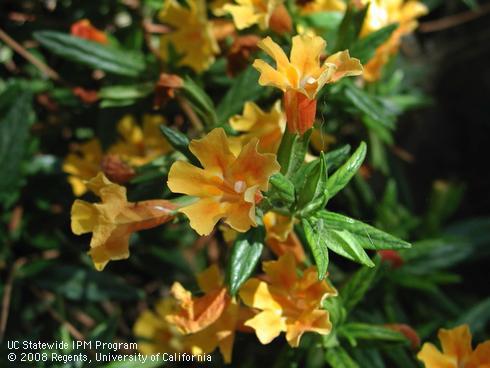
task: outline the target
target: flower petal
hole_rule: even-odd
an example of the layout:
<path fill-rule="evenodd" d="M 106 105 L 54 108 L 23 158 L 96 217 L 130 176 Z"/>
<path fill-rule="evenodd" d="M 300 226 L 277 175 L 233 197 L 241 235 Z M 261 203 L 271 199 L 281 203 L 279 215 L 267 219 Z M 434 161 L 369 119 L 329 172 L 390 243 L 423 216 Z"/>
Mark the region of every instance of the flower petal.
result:
<path fill-rule="evenodd" d="M 202 139 L 192 140 L 189 146 L 190 151 L 198 158 L 205 170 L 207 170 L 222 174 L 227 167 L 235 160 L 235 157 L 231 151 L 225 131 L 221 128 L 215 128 Z"/>
<path fill-rule="evenodd" d="M 425 368 L 458 368 L 458 362 L 453 358 L 443 354 L 432 344 L 428 343 L 425 343 L 422 348 L 420 352 L 417 354 L 417 358 L 425 364 Z"/>
<path fill-rule="evenodd" d="M 450 330 L 442 329 L 439 330 L 438 336 L 441 343 L 444 354 L 457 359 L 458 362 L 462 362 L 466 360 L 470 355 L 472 351 L 471 341 L 472 337 L 469 328 L 469 326 L 465 324 Z"/>
<path fill-rule="evenodd" d="M 296 271 L 296 262 L 294 256 L 290 251 L 275 261 L 271 261 L 263 262 L 263 270 L 271 280 L 271 284 L 285 290 L 289 290 L 293 287 L 297 280 Z"/>
<path fill-rule="evenodd" d="M 227 203 L 222 203 L 213 198 L 204 198 L 189 206 L 180 209 L 179 211 L 185 214 L 189 218 L 191 227 L 200 235 L 209 235 L 218 221 L 226 215 L 228 207 Z"/>
<path fill-rule="evenodd" d="M 490 368 L 490 341 L 486 341 L 486 342 L 479 344 L 474 351 L 471 356 L 468 362 L 466 363 L 465 368 Z"/>
<path fill-rule="evenodd" d="M 334 64 L 336 67 L 336 69 L 330 80 L 327 82 L 332 83 L 338 81 L 344 77 L 351 76 L 356 76 L 362 74 L 363 70 L 362 65 L 359 60 L 355 58 L 350 58 L 349 51 L 345 50 L 344 51 L 338 52 L 328 57 L 324 64 Z"/>
<path fill-rule="evenodd" d="M 270 291 L 269 287 L 266 283 L 255 278 L 251 278 L 244 283 L 239 292 L 240 297 L 246 305 L 255 308 L 265 310 L 281 310 L 282 308 L 280 304 L 276 301 Z"/>
<path fill-rule="evenodd" d="M 198 284 L 200 289 L 205 293 L 218 289 L 222 286 L 222 278 L 219 270 L 216 264 L 212 265 L 205 270 L 198 274 L 197 279 Z"/>
<path fill-rule="evenodd" d="M 257 58 L 252 65 L 260 74 L 258 83 L 263 86 L 272 86 L 280 89 L 284 91 L 291 86 L 286 76 L 275 69 L 270 65 L 263 60 Z"/>
<path fill-rule="evenodd" d="M 286 325 L 283 318 L 276 311 L 270 310 L 265 311 L 261 312 L 251 319 L 245 322 L 245 325 L 250 327 L 254 329 L 259 340 L 263 344 L 268 344 L 278 336 L 281 332 L 286 330 Z"/>
<path fill-rule="evenodd" d="M 97 211 L 93 204 L 86 202 L 82 200 L 75 200 L 72 206 L 71 213 L 71 229 L 74 234 L 79 235 L 93 231 L 96 225 Z"/>
<path fill-rule="evenodd" d="M 295 320 L 286 320 L 287 329 L 286 338 L 290 346 L 294 347 L 298 347 L 302 335 L 306 332 L 315 332 L 322 335 L 326 335 L 330 333 L 332 326 L 329 320 L 329 316 L 328 311 L 317 309 L 315 310 L 305 312 Z"/>
<path fill-rule="evenodd" d="M 302 78 L 308 78 L 318 71 L 320 67 L 320 57 L 326 46 L 326 42 L 319 36 L 297 35 L 292 38 L 292 46 L 290 59 L 292 64 L 297 68 Z"/>
<path fill-rule="evenodd" d="M 185 194 L 193 196 L 204 197 L 210 197 L 219 196 L 223 193 L 219 186 L 221 186 L 223 182 L 222 178 L 212 172 L 198 168 L 185 161 L 176 161 L 171 167 L 170 172 L 169 170 L 167 185 L 172 192 Z"/>

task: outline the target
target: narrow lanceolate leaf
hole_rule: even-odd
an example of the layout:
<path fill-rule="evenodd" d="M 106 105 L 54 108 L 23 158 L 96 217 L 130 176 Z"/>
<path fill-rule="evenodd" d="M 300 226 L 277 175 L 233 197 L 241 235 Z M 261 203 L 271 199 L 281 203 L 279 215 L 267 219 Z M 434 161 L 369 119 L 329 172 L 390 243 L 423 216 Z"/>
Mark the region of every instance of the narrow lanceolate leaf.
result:
<path fill-rule="evenodd" d="M 306 239 L 311 250 L 317 266 L 318 272 L 318 277 L 320 280 L 324 279 L 327 271 L 329 260 L 328 253 L 328 249 L 326 245 L 325 238 L 323 237 L 324 233 L 324 227 L 323 220 L 321 219 L 312 222 L 312 220 L 307 218 L 302 218 L 302 224 Z"/>
<path fill-rule="evenodd" d="M 358 170 L 363 162 L 365 158 L 367 149 L 365 143 L 363 141 L 357 149 L 349 159 L 329 178 L 327 182 L 326 187 L 328 191 L 328 198 L 331 198 L 347 185 L 348 183 Z"/>
<path fill-rule="evenodd" d="M 323 233 L 327 247 L 334 252 L 344 257 L 372 268 L 375 264 L 373 262 L 364 250 L 356 238 L 356 237 L 347 231 L 343 230 L 338 230 L 326 229 Z"/>
<path fill-rule="evenodd" d="M 293 183 L 283 175 L 278 173 L 271 177 L 269 182 L 270 184 L 270 189 L 268 193 L 268 197 L 269 197 L 273 200 L 277 199 L 284 202 L 288 205 L 292 204 L 295 200 L 295 189 Z"/>
<path fill-rule="evenodd" d="M 200 166 L 199 162 L 189 149 L 189 139 L 185 135 L 178 131 L 168 127 L 164 125 L 160 125 L 160 129 L 162 133 L 174 149 L 178 151 L 184 155 L 191 163 L 195 165 Z"/>
<path fill-rule="evenodd" d="M 258 99 L 265 90 L 258 83 L 259 74 L 253 67 L 249 67 L 235 78 L 232 85 L 217 107 L 216 111 L 219 118 L 220 123 L 226 122 L 231 116 L 240 112 L 243 107 L 244 101 L 254 101 Z"/>
<path fill-rule="evenodd" d="M 375 325 L 363 323 L 348 323 L 341 326 L 338 330 L 339 335 L 343 335 L 354 341 L 359 340 L 376 340 L 396 342 L 406 342 L 407 338 L 401 333 L 380 325 Z"/>
<path fill-rule="evenodd" d="M 344 308 L 348 311 L 352 310 L 364 297 L 368 290 L 373 286 L 379 267 L 371 268 L 367 267 L 363 267 L 354 274 L 346 285 L 341 289 L 340 293 L 343 303 Z M 377 261 L 377 265 L 379 265 L 379 261 Z"/>
<path fill-rule="evenodd" d="M 329 349 L 326 351 L 325 358 L 329 365 L 333 368 L 361 368 L 349 355 L 342 347 L 339 346 L 334 348 Z"/>
<path fill-rule="evenodd" d="M 395 23 L 384 27 L 356 41 L 349 50 L 352 57 L 356 57 L 360 60 L 362 64 L 366 63 L 373 57 L 376 50 L 379 46 L 389 39 L 393 32 L 398 26 L 398 23 Z"/>
<path fill-rule="evenodd" d="M 320 153 L 320 158 L 312 169 L 308 174 L 304 185 L 299 192 L 298 199 L 298 206 L 300 209 L 305 207 L 308 204 L 315 201 L 321 197 L 322 202 L 323 201 L 326 188 L 327 176 L 327 172 L 325 158 L 324 153 Z"/>
<path fill-rule="evenodd" d="M 407 248 L 411 247 L 411 244 L 365 223 L 337 213 L 330 212 L 326 210 L 321 210 L 316 213 L 314 217 L 323 219 L 324 223 L 328 229 L 331 229 L 340 231 L 344 230 L 347 231 L 356 238 L 363 248 L 368 249 L 374 249 L 378 250 L 383 249 L 394 249 Z"/>
<path fill-rule="evenodd" d="M 184 83 L 182 90 L 184 95 L 186 99 L 190 104 L 193 110 L 194 110 L 207 126 L 213 126 L 217 124 L 217 119 L 214 105 L 211 99 L 205 91 L 194 81 L 190 77 L 186 77 Z"/>
<path fill-rule="evenodd" d="M 325 159 L 327 167 L 327 170 L 331 170 L 330 169 L 339 167 L 347 158 L 351 150 L 351 146 L 347 144 L 337 149 L 331 151 L 325 154 Z"/>
<path fill-rule="evenodd" d="M 154 87 L 154 83 L 143 83 L 145 84 L 125 85 L 120 85 L 110 86 L 104 87 L 99 91 L 98 96 L 103 99 L 118 100 L 135 99 L 139 99 L 143 98 L 147 96 L 153 91 Z"/>
<path fill-rule="evenodd" d="M 34 38 L 44 47 L 53 53 L 68 60 L 85 65 L 94 69 L 99 69 L 109 73 L 133 77 L 140 75 L 146 68 L 143 54 L 132 50 L 126 50 L 104 45 L 69 35 L 65 33 L 53 31 L 38 31 L 33 34 Z"/>
<path fill-rule="evenodd" d="M 226 279 L 228 284 L 229 291 L 232 296 L 235 296 L 241 286 L 250 276 L 254 270 L 259 260 L 263 248 L 263 244 L 259 239 L 260 237 L 258 229 L 253 229 L 248 232 L 239 236 L 233 245 L 227 271 Z"/>
<path fill-rule="evenodd" d="M 291 178 L 302 165 L 307 151 L 312 130 L 311 129 L 301 136 L 297 134 L 291 133 L 287 130 L 284 133 L 278 150 L 277 157 L 278 161 L 281 166 L 281 173 L 288 178 Z"/>
<path fill-rule="evenodd" d="M 22 184 L 22 179 L 21 162 L 25 153 L 29 132 L 30 125 L 33 121 L 32 98 L 30 92 L 20 91 L 15 87 L 11 87 L 0 96 L 6 101 L 10 101 L 10 106 L 5 106 L 5 111 L 0 118 L 0 166 L 2 170 L 2 178 L 0 181 L 0 202 L 5 207 L 9 207 L 15 199 L 15 194 Z"/>

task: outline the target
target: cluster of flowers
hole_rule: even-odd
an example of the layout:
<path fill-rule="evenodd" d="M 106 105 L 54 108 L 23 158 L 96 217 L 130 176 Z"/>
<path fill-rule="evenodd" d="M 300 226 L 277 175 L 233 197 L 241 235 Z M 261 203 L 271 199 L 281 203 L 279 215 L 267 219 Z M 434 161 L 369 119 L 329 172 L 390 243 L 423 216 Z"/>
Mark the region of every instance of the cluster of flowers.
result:
<path fill-rule="evenodd" d="M 218 19 L 208 20 L 205 1 L 187 0 L 187 7 L 175 0 L 166 0 L 159 19 L 173 30 L 162 35 L 160 45 L 161 58 L 168 59 L 171 47 L 181 55 L 177 62 L 199 73 L 209 68 L 219 51 L 218 42 L 221 33 L 232 34 L 235 40 L 229 56 L 244 55 L 244 47 L 253 50 L 260 48 L 275 61 L 275 68 L 260 58 L 252 64 L 260 73 L 259 85 L 281 89 L 284 100 L 275 102 L 269 111 L 264 111 L 252 102 L 245 102 L 243 113 L 232 117 L 228 123 L 240 135 L 228 136 L 223 128 L 215 128 L 201 138 L 190 141 L 189 150 L 199 162 L 177 160 L 169 170 L 167 185 L 172 192 L 187 195 L 190 200 L 179 203 L 158 199 L 133 203 L 127 200 L 124 184 L 135 175 L 135 168 L 171 151 L 171 147 L 158 130 L 164 118 L 145 116 L 142 129 L 131 116 L 123 118 L 117 127 L 122 138 L 104 152 L 99 141 L 95 139 L 76 147 L 65 160 L 64 169 L 77 197 L 90 190 L 100 197 L 102 202 L 94 204 L 77 199 L 72 208 L 72 229 L 75 234 L 93 233 L 89 253 L 97 269 L 102 270 L 108 261 L 129 258 L 129 237 L 133 232 L 158 226 L 173 219 L 179 213 L 186 214 L 192 228 L 200 235 L 209 235 L 221 219 L 227 225 L 225 238 L 230 239 L 258 225 L 256 208 L 269 188 L 269 178 L 281 170 L 276 154 L 285 130 L 300 136 L 312 128 L 316 114 L 317 94 L 323 86 L 349 76 L 362 76 L 366 82 L 378 80 L 383 66 L 399 48 L 401 38 L 417 27 L 416 19 L 428 11 L 419 1 L 385 0 L 356 0 L 350 6 L 361 8 L 369 6 L 361 32 L 364 37 L 390 24 L 398 23 L 398 27 L 364 67 L 345 50 L 325 57 L 326 42 L 311 29 L 298 29 L 299 35 L 293 36 L 290 57 L 269 36 L 261 40 L 235 34 L 235 29 L 242 30 L 257 24 L 259 29 L 282 33 L 292 32 L 292 22 L 283 0 L 262 0 L 212 1 L 211 10 L 216 17 L 232 16 L 234 25 L 230 33 L 228 22 Z M 267 344 L 284 332 L 290 346 L 297 347 L 303 334 L 310 331 L 327 336 L 332 329 L 328 311 L 322 308 L 324 299 L 338 294 L 328 280 L 319 280 L 317 267 L 306 267 L 303 248 L 293 228 L 296 219 L 270 210 L 262 216 L 267 244 L 279 259 L 263 262 L 264 275 L 250 278 L 241 286 L 237 296 L 230 295 L 216 264 L 196 276 L 202 295 L 194 296 L 177 281 L 171 288 L 171 296 L 158 302 L 154 311 L 146 310 L 135 323 L 134 332 L 141 341 L 139 347 L 143 353 L 174 352 L 208 353 L 219 348 L 226 362 L 231 362 L 235 331 L 254 332 L 262 344 Z M 440 331 L 443 354 L 430 344 L 425 344 L 418 357 L 429 367 L 490 367 L 490 342 L 480 345 L 473 353 L 468 327 L 461 327 L 451 331 Z M 346 12 L 345 2 L 338 0 L 296 1 L 301 13 L 324 11 Z M 72 34 L 103 43 L 108 40 L 86 20 L 72 28 Z"/>

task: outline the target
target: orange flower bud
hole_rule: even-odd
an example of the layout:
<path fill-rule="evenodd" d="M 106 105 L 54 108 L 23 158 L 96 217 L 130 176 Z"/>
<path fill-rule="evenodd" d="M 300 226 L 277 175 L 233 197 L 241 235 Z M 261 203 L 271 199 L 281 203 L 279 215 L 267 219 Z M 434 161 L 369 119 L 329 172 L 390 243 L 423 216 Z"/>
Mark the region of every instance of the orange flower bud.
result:
<path fill-rule="evenodd" d="M 71 26 L 71 35 L 88 40 L 103 44 L 107 44 L 108 42 L 107 35 L 103 32 L 94 27 L 88 19 L 83 19 L 76 22 Z"/>
<path fill-rule="evenodd" d="M 390 262 L 393 268 L 397 268 L 401 267 L 404 263 L 404 261 L 400 255 L 396 250 L 379 250 L 378 253 L 383 261 Z"/>
<path fill-rule="evenodd" d="M 126 163 L 117 155 L 111 154 L 105 155 L 102 160 L 101 165 L 102 170 L 108 179 L 113 182 L 120 184 L 124 184 L 133 178 L 136 174 L 133 168 Z"/>
<path fill-rule="evenodd" d="M 414 350 L 420 346 L 420 339 L 417 333 L 413 328 L 406 324 L 387 324 L 383 327 L 385 327 L 394 331 L 400 332 L 402 334 L 411 342 L 411 346 Z"/>
<path fill-rule="evenodd" d="M 287 129 L 292 133 L 296 133 L 303 134 L 313 126 L 316 113 L 317 99 L 310 99 L 304 94 L 292 89 L 288 89 L 284 94 L 284 103 L 287 120 Z"/>
<path fill-rule="evenodd" d="M 285 6 L 282 4 L 275 8 L 270 18 L 269 23 L 270 28 L 275 32 L 279 34 L 290 33 L 292 30 L 292 20 Z"/>

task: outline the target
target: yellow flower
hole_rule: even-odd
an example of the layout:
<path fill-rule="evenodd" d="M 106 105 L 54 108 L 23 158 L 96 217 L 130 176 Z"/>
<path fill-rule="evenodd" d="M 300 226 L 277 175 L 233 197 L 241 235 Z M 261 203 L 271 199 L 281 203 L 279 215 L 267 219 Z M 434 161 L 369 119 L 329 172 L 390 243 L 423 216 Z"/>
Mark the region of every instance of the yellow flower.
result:
<path fill-rule="evenodd" d="M 367 5 L 369 2 L 369 8 L 364 21 L 360 36 L 363 37 L 384 27 L 390 24 L 399 23 L 399 25 L 386 42 L 377 49 L 375 55 L 365 66 L 365 70 L 363 77 L 368 81 L 373 81 L 378 80 L 381 74 L 382 67 L 387 63 L 392 55 L 398 52 L 402 37 L 412 32 L 416 28 L 418 24 L 416 19 L 426 14 L 428 10 L 424 4 L 416 0 L 411 0 L 407 1 L 401 0 L 364 0 L 362 4 Z"/>
<path fill-rule="evenodd" d="M 177 52 L 183 55 L 179 62 L 180 65 L 188 66 L 197 72 L 201 72 L 207 69 L 214 61 L 214 55 L 219 52 L 218 46 L 213 34 L 211 26 L 207 19 L 205 2 L 202 0 L 187 0 L 188 7 L 180 5 L 178 1 L 174 0 L 167 0 L 160 14 L 160 20 L 176 29 L 172 32 L 161 37 L 160 48 L 160 53 L 165 60 L 168 60 L 168 48 L 171 43 Z"/>
<path fill-rule="evenodd" d="M 254 278 L 249 279 L 242 287 L 239 294 L 246 305 L 261 310 L 256 316 L 246 321 L 245 325 L 254 329 L 258 338 L 262 344 L 268 344 L 282 332 L 286 332 L 286 338 L 290 346 L 297 347 L 303 334 L 309 331 L 325 335 L 331 332 L 331 325 L 328 312 L 320 308 L 323 300 L 326 296 L 333 296 L 338 293 L 325 281 L 318 281 L 318 275 L 315 267 L 311 267 L 305 270 L 300 278 L 296 274 L 296 262 L 293 254 L 287 253 L 275 261 L 263 262 L 263 268 L 269 281 L 267 282 Z"/>
<path fill-rule="evenodd" d="M 276 256 L 280 257 L 289 252 L 293 254 L 297 262 L 300 263 L 304 262 L 305 258 L 304 250 L 300 241 L 293 229 L 294 222 L 293 218 L 281 215 L 271 211 L 269 211 L 264 215 L 263 220 L 266 231 L 266 236 L 265 240 L 267 245 Z"/>
<path fill-rule="evenodd" d="M 308 13 L 315 12 L 319 12 L 334 11 L 343 12 L 346 8 L 346 3 L 342 0 L 313 0 L 311 1 L 306 1 L 304 5 L 300 4 L 302 12 Z"/>
<path fill-rule="evenodd" d="M 198 158 L 203 168 L 199 168 L 183 161 L 178 161 L 173 164 L 168 175 L 168 186 L 171 191 L 198 197 L 196 202 L 186 207 L 179 209 L 190 219 L 190 226 L 201 235 L 208 235 L 220 219 L 224 218 L 226 223 L 236 230 L 244 233 L 252 226 L 256 226 L 255 213 L 255 203 L 261 199 L 261 191 L 267 191 L 270 176 L 279 171 L 280 167 L 274 154 L 261 154 L 257 152 L 258 139 L 253 139 L 243 147 L 239 155 L 235 156 L 230 149 L 230 143 L 223 129 L 217 127 L 201 140 L 192 140 L 189 146 L 190 151 Z"/>
<path fill-rule="evenodd" d="M 490 340 L 480 344 L 473 351 L 471 342 L 472 338 L 468 325 L 462 325 L 450 330 L 440 329 L 438 335 L 440 341 L 442 346 L 442 352 L 437 349 L 432 343 L 425 343 L 416 357 L 424 363 L 426 368 L 490 368 Z"/>
<path fill-rule="evenodd" d="M 76 200 L 73 204 L 71 211 L 71 226 L 73 233 L 78 235 L 93 232 L 89 253 L 97 270 L 102 270 L 109 261 L 129 258 L 129 238 L 132 233 L 141 230 L 155 227 L 172 219 L 174 215 L 175 205 L 165 200 L 151 200 L 134 203 L 127 201 L 125 188 L 110 181 L 100 172 L 97 176 L 86 182 L 88 188 L 102 199 L 102 203 L 93 204 L 82 200 Z"/>
<path fill-rule="evenodd" d="M 166 321 L 166 316 L 172 313 L 175 309 L 176 305 L 174 299 L 162 299 L 155 305 L 155 312 L 146 309 L 137 319 L 133 327 L 133 333 L 138 340 L 138 350 L 143 354 L 147 355 L 162 352 L 179 352 L 188 351 L 185 340 L 184 335 L 178 331 L 176 327 Z"/>
<path fill-rule="evenodd" d="M 302 134 L 313 125 L 316 111 L 316 95 L 325 84 L 335 82 L 344 77 L 362 74 L 362 66 L 358 59 L 351 58 L 347 50 L 339 52 L 328 57 L 322 64 L 320 58 L 326 47 L 326 42 L 321 37 L 304 34 L 293 37 L 290 60 L 281 48 L 269 36 L 259 43 L 259 47 L 274 59 L 276 63 L 276 69 L 261 59 L 256 59 L 253 65 L 260 73 L 259 84 L 266 86 L 273 86 L 280 89 L 285 93 L 284 100 L 288 129 L 292 132 Z"/>
<path fill-rule="evenodd" d="M 181 333 L 186 334 L 186 341 L 193 354 L 212 353 L 218 346 L 226 363 L 231 363 L 232 351 L 236 331 L 242 321 L 250 316 L 251 312 L 241 307 L 228 295 L 221 276 L 217 267 L 213 265 L 198 275 L 197 279 L 199 287 L 205 296 L 194 298 L 190 292 L 184 289 L 180 283 L 174 283 L 171 291 L 179 306 L 175 313 L 167 315 L 166 320 L 177 327 Z"/>
<path fill-rule="evenodd" d="M 269 112 L 265 112 L 252 102 L 246 102 L 244 107 L 243 114 L 233 116 L 229 121 L 232 128 L 239 132 L 244 132 L 239 138 L 242 147 L 254 138 L 259 138 L 258 151 L 265 153 L 276 153 L 278 148 L 285 128 L 286 122 L 284 114 L 281 109 L 280 101 L 277 101 Z"/>
<path fill-rule="evenodd" d="M 99 140 L 95 138 L 83 143 L 75 146 L 71 153 L 68 154 L 63 163 L 62 168 L 65 173 L 69 174 L 68 181 L 72 187 L 73 192 L 76 196 L 80 196 L 87 192 L 87 186 L 85 185 L 85 181 L 95 176 L 100 171 L 100 167 L 103 156 L 102 148 Z"/>
<path fill-rule="evenodd" d="M 134 117 L 130 115 L 126 115 L 118 122 L 117 129 L 120 135 L 120 139 L 109 149 L 109 153 L 117 155 L 124 161 L 128 163 L 132 166 L 141 166 L 164 154 L 168 153 L 171 149 L 170 145 L 159 130 L 159 126 L 164 124 L 165 120 L 160 115 L 144 115 L 142 127 L 138 125 Z"/>
<path fill-rule="evenodd" d="M 258 24 L 260 29 L 264 30 L 268 28 L 271 17 L 275 9 L 282 4 L 285 0 L 236 0 L 237 5 L 227 4 L 222 7 L 224 11 L 231 14 L 237 29 L 241 30 L 242 29 L 247 28 L 255 24 Z"/>

